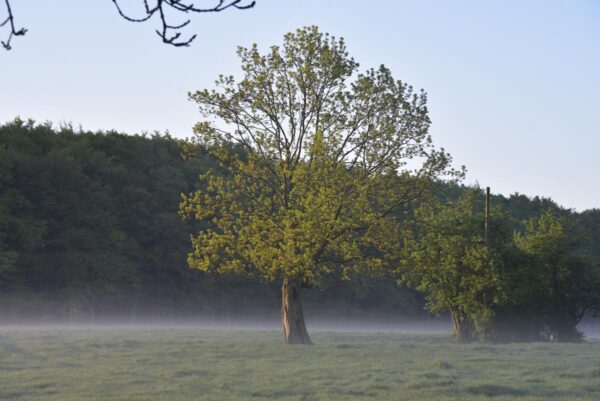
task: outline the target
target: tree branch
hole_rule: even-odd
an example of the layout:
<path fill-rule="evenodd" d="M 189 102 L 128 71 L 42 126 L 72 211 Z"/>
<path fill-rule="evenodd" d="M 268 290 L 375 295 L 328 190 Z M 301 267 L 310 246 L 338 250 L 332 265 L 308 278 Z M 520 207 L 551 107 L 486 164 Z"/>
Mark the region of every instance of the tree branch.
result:
<path fill-rule="evenodd" d="M 8 38 L 6 41 L 0 41 L 5 50 L 11 50 L 11 41 L 14 36 L 23 36 L 27 33 L 27 29 L 23 28 L 16 29 L 14 23 L 14 18 L 10 4 L 9 0 L 5 0 L 5 4 L 8 16 L 4 21 L 0 22 L 0 29 L 6 25 L 10 26 L 10 30 Z"/>
<path fill-rule="evenodd" d="M 196 39 L 197 35 L 195 34 L 186 39 L 182 39 L 180 30 L 188 25 L 191 21 L 189 18 L 180 23 L 175 23 L 169 22 L 169 12 L 187 13 L 201 13 L 220 12 L 230 8 L 234 8 L 240 10 L 245 10 L 255 7 L 256 0 L 213 0 L 217 4 L 207 8 L 198 7 L 192 2 L 186 2 L 183 0 L 142 0 L 144 7 L 143 15 L 138 18 L 131 16 L 124 11 L 119 4 L 119 0 L 112 0 L 120 16 L 130 22 L 142 23 L 147 21 L 156 15 L 160 17 L 162 28 L 155 30 L 164 43 L 177 47 L 187 47 Z M 5 50 L 10 50 L 13 37 L 26 35 L 27 29 L 23 28 L 15 29 L 14 18 L 9 0 L 4 0 L 7 15 L 6 19 L 0 21 L 0 28 L 7 26 L 10 28 L 9 34 L 7 39 L 0 42 Z"/>
<path fill-rule="evenodd" d="M 218 0 L 218 3 L 212 7 L 206 8 L 195 7 L 194 3 L 187 3 L 182 0 L 154 0 L 155 4 L 151 7 L 148 3 L 148 0 L 144 0 L 144 15 L 138 18 L 132 17 L 123 11 L 119 4 L 119 0 L 111 0 L 115 5 L 120 16 L 128 21 L 141 23 L 149 20 L 157 14 L 161 20 L 162 28 L 155 31 L 164 43 L 177 47 L 187 47 L 196 39 L 197 35 L 195 34 L 186 39 L 181 39 L 181 34 L 180 30 L 189 24 L 192 21 L 188 18 L 184 22 L 176 24 L 170 23 L 167 15 L 170 10 L 186 14 L 191 13 L 201 13 L 220 12 L 230 8 L 234 8 L 240 10 L 246 10 L 254 7 L 256 2 L 253 0 L 248 3 L 244 3 L 244 0 Z"/>

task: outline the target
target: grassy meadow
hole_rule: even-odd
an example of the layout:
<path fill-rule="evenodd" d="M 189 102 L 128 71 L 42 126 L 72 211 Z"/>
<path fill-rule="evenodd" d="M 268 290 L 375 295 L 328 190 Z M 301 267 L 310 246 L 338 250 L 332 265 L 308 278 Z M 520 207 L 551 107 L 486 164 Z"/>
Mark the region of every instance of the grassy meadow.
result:
<path fill-rule="evenodd" d="M 281 344 L 281 334 L 274 330 L 216 330 L 193 328 L 137 328 L 71 329 L 32 329 L 0 328 L 0 401 L 96 401 L 297 400 L 481 400 L 600 400 L 600 340 L 579 344 L 514 344 L 498 345 L 478 344 L 458 345 L 449 336 L 385 333 L 312 332 L 316 346 L 285 346 Z"/>

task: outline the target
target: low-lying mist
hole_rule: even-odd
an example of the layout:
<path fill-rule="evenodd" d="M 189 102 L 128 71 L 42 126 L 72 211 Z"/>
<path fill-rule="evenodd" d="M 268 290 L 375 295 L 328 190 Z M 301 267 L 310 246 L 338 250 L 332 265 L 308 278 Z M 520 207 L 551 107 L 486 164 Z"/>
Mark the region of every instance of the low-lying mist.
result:
<path fill-rule="evenodd" d="M 158 329 L 183 327 L 205 329 L 260 330 L 281 330 L 281 323 L 278 319 L 248 318 L 224 319 L 152 319 L 131 321 L 118 319 L 101 319 L 81 321 L 71 321 L 63 319 L 50 320 L 46 319 L 40 321 L 32 319 L 27 320 L 4 322 L 0 324 L 1 328 L 32 330 L 48 328 L 76 329 L 116 329 L 139 328 Z M 426 320 L 401 320 L 393 321 L 358 319 L 307 319 L 307 327 L 310 332 L 337 332 L 388 333 L 451 335 L 452 331 L 452 324 L 449 318 L 444 317 Z M 587 318 L 577 328 L 589 339 L 600 339 L 600 319 Z"/>

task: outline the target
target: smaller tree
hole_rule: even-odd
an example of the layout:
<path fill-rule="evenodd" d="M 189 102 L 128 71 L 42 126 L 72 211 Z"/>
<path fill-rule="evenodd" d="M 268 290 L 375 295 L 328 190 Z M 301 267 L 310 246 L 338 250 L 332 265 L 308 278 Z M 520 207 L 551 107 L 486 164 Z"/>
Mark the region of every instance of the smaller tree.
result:
<path fill-rule="evenodd" d="M 407 265 L 401 276 L 401 282 L 415 288 L 426 295 L 426 306 L 431 312 L 438 313 L 445 311 L 450 312 L 456 337 L 461 341 L 469 341 L 487 336 L 487 324 L 493 315 L 494 307 L 504 300 L 506 296 L 502 283 L 501 272 L 504 260 L 506 242 L 505 217 L 499 209 L 492 209 L 491 218 L 491 239 L 487 247 L 484 238 L 483 209 L 480 190 L 471 190 L 458 201 L 441 204 L 424 205 L 417 212 L 417 223 L 413 228 L 405 247 Z"/>
<path fill-rule="evenodd" d="M 539 217 L 526 221 L 524 232 L 515 234 L 515 243 L 523 251 L 531 257 L 536 280 L 540 285 L 536 286 L 539 292 L 538 298 L 539 308 L 544 318 L 544 326 L 545 337 L 551 341 L 575 341 L 580 339 L 582 335 L 576 327 L 586 313 L 600 309 L 600 269 L 584 251 L 588 237 L 578 229 L 576 220 L 568 215 L 557 215 L 549 209 Z"/>

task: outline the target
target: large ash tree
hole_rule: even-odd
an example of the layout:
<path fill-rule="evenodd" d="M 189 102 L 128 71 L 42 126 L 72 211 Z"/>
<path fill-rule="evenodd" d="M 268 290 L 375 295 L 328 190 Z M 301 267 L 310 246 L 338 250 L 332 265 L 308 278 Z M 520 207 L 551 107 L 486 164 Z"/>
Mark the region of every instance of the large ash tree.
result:
<path fill-rule="evenodd" d="M 255 47 L 238 49 L 244 77 L 239 83 L 229 76 L 219 76 L 216 90 L 203 90 L 189 95 L 209 120 L 196 124 L 196 143 L 221 160 L 222 171 L 211 171 L 203 176 L 205 188 L 182 198 L 181 211 L 183 216 L 197 220 L 201 229 L 192 239 L 193 250 L 189 256 L 189 266 L 209 272 L 246 274 L 282 282 L 282 302 L 281 313 L 285 342 L 292 344 L 310 344 L 301 304 L 301 289 L 319 284 L 319 278 L 336 270 L 343 276 L 355 270 L 384 271 L 397 265 L 402 241 L 401 213 L 426 194 L 428 185 L 443 176 L 455 179 L 463 173 L 450 169 L 450 158 L 445 152 L 434 148 L 428 130 L 430 123 L 426 106 L 426 95 L 395 79 L 384 66 L 358 74 L 358 64 L 348 55 L 344 41 L 320 32 L 316 27 L 307 27 L 285 35 L 282 47 L 274 46 L 264 55 Z"/>

